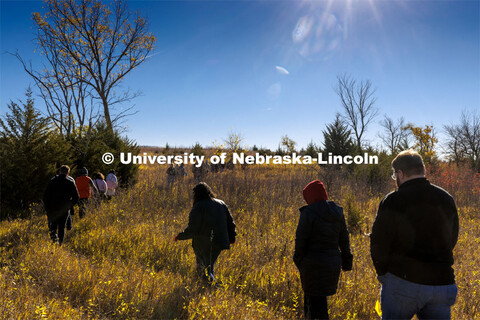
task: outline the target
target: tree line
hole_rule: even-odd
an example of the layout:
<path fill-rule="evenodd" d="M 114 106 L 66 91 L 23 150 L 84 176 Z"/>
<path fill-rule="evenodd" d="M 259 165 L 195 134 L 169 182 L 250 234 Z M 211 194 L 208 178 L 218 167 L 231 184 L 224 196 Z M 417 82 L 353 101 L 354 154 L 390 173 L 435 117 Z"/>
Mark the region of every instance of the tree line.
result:
<path fill-rule="evenodd" d="M 148 20 L 128 8 L 125 1 L 117 0 L 107 3 L 97 0 L 45 0 L 45 13 L 33 13 L 37 49 L 44 59 L 43 68 L 35 68 L 17 52 L 13 53 L 33 81 L 46 108 L 46 115 L 42 115 L 35 107 L 31 89 L 27 90 L 25 101 L 9 102 L 8 113 L 0 120 L 1 174 L 1 219 L 13 216 L 39 199 L 44 187 L 60 164 L 69 163 L 76 167 L 86 167 L 93 171 L 105 171 L 109 168 L 101 160 L 101 153 L 138 152 L 138 147 L 134 142 L 121 135 L 121 121 L 133 111 L 132 107 L 127 107 L 120 111 L 115 106 L 129 104 L 140 92 L 121 91 L 119 85 L 129 73 L 147 60 L 155 46 L 156 38 L 149 31 Z M 300 153 L 314 155 L 319 151 L 342 155 L 366 151 L 393 155 L 406 148 L 414 148 L 422 155 L 427 163 L 438 161 L 436 130 L 432 125 L 418 126 L 402 118 L 393 119 L 385 115 L 380 123 L 383 129 L 379 136 L 384 148 L 373 148 L 365 138 L 365 134 L 378 115 L 376 90 L 370 80 L 358 80 L 348 74 L 338 75 L 334 90 L 339 98 L 341 110 L 322 132 L 323 140 L 322 145 L 311 142 Z M 442 146 L 449 160 L 458 164 L 467 163 L 480 172 L 480 116 L 477 111 L 463 111 L 459 123 L 443 126 L 448 141 Z M 234 152 L 244 150 L 242 134 L 232 131 L 222 145 L 214 146 L 218 151 L 225 148 Z M 134 183 L 138 166 L 117 166 L 121 181 L 126 185 Z M 283 135 L 275 154 L 294 153 L 298 144 L 287 135 Z M 264 153 L 274 153 L 267 149 L 254 146 L 252 150 Z M 197 153 L 201 152 L 201 146 L 197 143 L 193 149 Z"/>
<path fill-rule="evenodd" d="M 383 146 L 374 148 L 363 136 L 379 113 L 379 109 L 376 105 L 375 91 L 370 80 L 358 81 L 351 76 L 344 74 L 337 77 L 337 83 L 334 89 L 339 98 L 342 112 L 337 112 L 333 121 L 322 130 L 323 142 L 317 144 L 312 141 L 303 149 L 299 150 L 300 153 L 314 156 L 319 152 L 323 152 L 341 155 L 371 151 L 379 153 L 386 152 L 391 156 L 398 154 L 400 151 L 411 148 L 417 150 L 422 156 L 426 163 L 431 163 L 439 160 L 439 153 L 445 154 L 445 160 L 454 162 L 458 164 L 466 163 L 480 173 L 480 115 L 477 110 L 470 111 L 466 110 L 462 111 L 459 123 L 446 125 L 442 128 L 447 138 L 442 145 L 438 146 L 437 132 L 433 125 L 418 126 L 411 122 L 406 122 L 404 117 L 395 120 L 386 115 L 378 122 L 383 130 L 377 134 Z M 283 135 L 275 153 L 280 154 L 297 152 L 296 148 L 297 143 L 287 135 Z M 259 151 L 271 154 L 270 150 L 254 146 L 254 151 Z"/>

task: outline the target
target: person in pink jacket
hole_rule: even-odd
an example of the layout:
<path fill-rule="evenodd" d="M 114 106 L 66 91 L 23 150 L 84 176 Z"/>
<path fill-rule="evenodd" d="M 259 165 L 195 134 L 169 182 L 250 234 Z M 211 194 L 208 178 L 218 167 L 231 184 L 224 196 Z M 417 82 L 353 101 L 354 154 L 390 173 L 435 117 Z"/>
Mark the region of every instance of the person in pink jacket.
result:
<path fill-rule="evenodd" d="M 107 191 L 106 193 L 108 201 L 109 199 L 110 201 L 111 197 L 115 195 L 115 190 L 118 186 L 118 180 L 115 174 L 116 173 L 115 170 L 111 170 L 105 179 L 107 186 Z"/>
<path fill-rule="evenodd" d="M 94 176 L 93 182 L 96 187 L 98 191 L 95 201 L 97 205 L 101 202 L 99 201 L 106 199 L 106 194 L 108 189 L 106 181 L 104 176 L 101 172 L 97 172 Z"/>

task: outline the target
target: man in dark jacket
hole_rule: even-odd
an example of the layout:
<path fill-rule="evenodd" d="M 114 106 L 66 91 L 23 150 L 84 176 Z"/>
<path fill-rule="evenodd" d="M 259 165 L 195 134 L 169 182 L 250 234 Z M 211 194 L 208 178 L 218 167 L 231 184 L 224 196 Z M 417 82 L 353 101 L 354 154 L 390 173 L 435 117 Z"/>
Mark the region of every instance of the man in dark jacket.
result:
<path fill-rule="evenodd" d="M 304 293 L 304 311 L 306 319 L 328 319 L 327 297 L 336 293 L 339 278 L 341 269 L 348 271 L 352 269 L 353 256 L 350 251 L 349 235 L 343 213 L 343 209 L 328 199 L 327 193 L 322 182 L 314 180 L 303 189 L 303 196 L 308 205 L 300 208 L 300 217 L 296 233 L 295 250 L 293 259 L 300 272 L 301 282 Z"/>
<path fill-rule="evenodd" d="M 49 182 L 43 197 L 44 206 L 47 213 L 50 235 L 53 241 L 57 242 L 61 245 L 64 239 L 65 229 L 66 223 L 69 215 L 69 211 L 72 207 L 79 199 L 79 195 L 73 178 L 69 177 L 70 168 L 64 164 L 59 170 L 59 174 L 52 178 Z"/>
<path fill-rule="evenodd" d="M 192 244 L 197 262 L 197 270 L 200 276 L 206 280 L 214 282 L 214 265 L 221 251 L 225 249 L 229 249 L 231 244 L 235 243 L 236 232 L 235 229 L 235 224 L 227 206 L 223 201 L 216 199 L 209 186 L 205 182 L 201 182 L 193 188 L 194 196 L 194 204 L 189 216 L 189 222 L 187 228 L 175 237 L 175 241 L 182 240 L 192 239 Z"/>
<path fill-rule="evenodd" d="M 392 162 L 394 173 L 391 177 L 396 180 L 398 190 L 389 194 L 381 201 L 371 234 L 371 255 L 379 280 L 382 284 L 381 299 L 382 319 L 411 319 L 415 314 L 422 319 L 450 319 L 450 308 L 455 302 L 457 290 L 455 283 L 453 265 L 453 250 L 457 241 L 459 228 L 457 210 L 453 198 L 443 189 L 430 183 L 425 177 L 425 168 L 421 156 L 413 150 L 407 150 L 400 153 Z"/>

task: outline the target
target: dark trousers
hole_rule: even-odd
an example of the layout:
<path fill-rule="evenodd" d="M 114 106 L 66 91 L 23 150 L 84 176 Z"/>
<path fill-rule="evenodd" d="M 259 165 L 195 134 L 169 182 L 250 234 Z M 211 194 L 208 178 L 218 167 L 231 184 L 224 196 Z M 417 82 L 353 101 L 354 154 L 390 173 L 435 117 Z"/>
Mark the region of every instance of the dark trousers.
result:
<path fill-rule="evenodd" d="M 73 225 L 71 214 L 68 214 L 67 218 L 66 225 L 67 230 L 71 230 Z"/>
<path fill-rule="evenodd" d="M 80 198 L 78 202 L 79 210 L 79 217 L 82 218 L 85 216 L 86 212 L 90 199 L 91 198 Z"/>
<path fill-rule="evenodd" d="M 312 296 L 305 294 L 304 297 L 304 307 L 305 319 L 329 319 L 328 313 L 327 298 L 326 296 Z"/>
<path fill-rule="evenodd" d="M 62 244 L 64 239 L 65 231 L 65 227 L 69 216 L 69 212 L 67 210 L 67 212 L 61 215 L 60 215 L 53 219 L 48 219 L 49 228 L 50 232 L 50 236 L 53 241 Z"/>
<path fill-rule="evenodd" d="M 69 213 L 67 218 L 66 225 L 67 230 L 71 230 L 73 225 L 72 218 L 72 217 L 74 214 L 74 207 L 72 206 L 69 211 L 68 213 Z"/>
<path fill-rule="evenodd" d="M 212 246 L 194 246 L 194 252 L 196 256 L 197 272 L 200 277 L 205 280 L 211 281 L 215 281 L 214 274 L 214 265 L 222 249 L 220 249 L 214 245 Z"/>

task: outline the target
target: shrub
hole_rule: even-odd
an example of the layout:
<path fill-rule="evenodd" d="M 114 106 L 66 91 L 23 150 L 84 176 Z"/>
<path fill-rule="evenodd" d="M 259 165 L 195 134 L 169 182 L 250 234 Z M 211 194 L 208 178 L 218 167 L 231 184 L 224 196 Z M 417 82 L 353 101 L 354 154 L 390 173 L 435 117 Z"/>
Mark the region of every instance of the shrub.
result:
<path fill-rule="evenodd" d="M 35 109 L 31 89 L 26 91 L 26 102 L 11 102 L 8 106 L 9 111 L 0 121 L 0 153 L 1 207 L 0 220 L 30 216 L 28 208 L 32 204 L 40 201 L 47 184 L 62 164 L 66 164 L 72 167 L 72 175 L 76 174 L 74 170 L 85 166 L 91 173 L 99 171 L 106 173 L 113 169 L 117 170 L 121 186 L 130 186 L 136 182 L 139 166 L 135 164 L 121 164 L 118 158 L 121 152 L 129 152 L 135 155 L 141 151 L 133 141 L 121 136 L 118 132 L 110 132 L 104 123 L 100 123 L 93 127 L 76 132 L 67 138 L 62 136 L 54 127 L 51 118 L 42 117 L 40 112 Z M 117 161 L 110 165 L 103 163 L 102 154 L 109 151 L 117 157 Z"/>
<path fill-rule="evenodd" d="M 71 141 L 72 146 L 74 162 L 76 169 L 86 167 L 91 173 L 99 171 L 106 174 L 111 170 L 116 170 L 121 186 L 129 186 L 134 184 L 137 180 L 138 164 L 121 164 L 119 158 L 121 153 L 130 153 L 133 155 L 139 154 L 140 150 L 136 143 L 126 137 L 121 137 L 117 130 L 112 133 L 105 124 L 101 122 L 87 132 L 86 136 L 75 135 Z M 116 160 L 111 164 L 105 164 L 102 160 L 102 155 L 108 151 L 114 155 Z"/>
<path fill-rule="evenodd" d="M 360 208 L 359 204 L 352 191 L 348 188 L 344 188 L 344 212 L 347 224 L 349 230 L 352 234 L 361 232 L 361 227 L 363 218 L 362 215 L 362 211 Z"/>
<path fill-rule="evenodd" d="M 39 201 L 49 180 L 55 175 L 56 170 L 61 164 L 69 162 L 70 158 L 69 153 L 70 147 L 52 127 L 50 120 L 41 116 L 40 112 L 35 109 L 31 91 L 29 88 L 26 93 L 26 102 L 16 103 L 12 101 L 8 106 L 9 112 L 5 115 L 4 119 L 0 119 L 0 158 L 1 190 L 1 219 L 21 217 L 26 214 L 26 210 L 31 203 Z"/>

